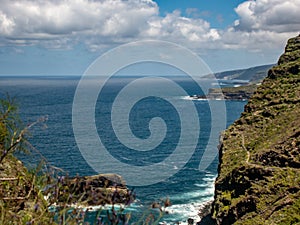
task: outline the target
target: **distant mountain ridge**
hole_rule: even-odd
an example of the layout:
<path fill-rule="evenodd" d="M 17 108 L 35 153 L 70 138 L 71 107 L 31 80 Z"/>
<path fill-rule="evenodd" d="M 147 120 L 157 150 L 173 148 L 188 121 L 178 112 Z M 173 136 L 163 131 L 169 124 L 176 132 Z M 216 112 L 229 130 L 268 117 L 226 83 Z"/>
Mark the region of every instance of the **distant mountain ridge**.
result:
<path fill-rule="evenodd" d="M 251 83 L 257 83 L 261 81 L 267 76 L 268 70 L 274 66 L 276 64 L 267 64 L 269 65 L 264 65 L 252 67 L 251 68 L 234 70 L 219 72 L 214 74 L 214 75 L 217 79 L 234 80 L 243 80 L 248 81 Z M 212 76 L 213 75 L 208 75 L 204 77 L 207 78 L 208 78 Z"/>

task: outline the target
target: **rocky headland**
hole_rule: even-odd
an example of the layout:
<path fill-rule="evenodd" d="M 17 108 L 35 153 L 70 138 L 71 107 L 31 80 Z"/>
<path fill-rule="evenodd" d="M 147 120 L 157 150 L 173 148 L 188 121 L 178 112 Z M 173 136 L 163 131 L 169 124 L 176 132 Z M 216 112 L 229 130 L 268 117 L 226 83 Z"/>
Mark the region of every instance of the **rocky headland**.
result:
<path fill-rule="evenodd" d="M 263 79 L 267 76 L 269 69 L 275 65 L 271 64 L 269 65 L 265 65 L 253 67 L 247 69 L 243 69 L 227 71 L 207 75 L 202 78 L 206 78 L 204 79 L 217 78 L 220 83 L 224 83 L 228 85 L 228 86 L 220 88 L 209 88 L 207 95 L 192 95 L 188 97 L 195 100 L 199 99 L 220 100 L 218 99 L 233 100 L 248 100 L 256 90 L 261 83 Z"/>
<path fill-rule="evenodd" d="M 208 94 L 206 95 L 195 95 L 189 97 L 195 100 L 200 99 L 219 100 L 247 100 L 250 98 L 257 88 L 258 84 L 248 84 L 250 85 L 245 85 L 237 87 L 224 87 L 220 89 L 221 88 L 210 88 Z"/>

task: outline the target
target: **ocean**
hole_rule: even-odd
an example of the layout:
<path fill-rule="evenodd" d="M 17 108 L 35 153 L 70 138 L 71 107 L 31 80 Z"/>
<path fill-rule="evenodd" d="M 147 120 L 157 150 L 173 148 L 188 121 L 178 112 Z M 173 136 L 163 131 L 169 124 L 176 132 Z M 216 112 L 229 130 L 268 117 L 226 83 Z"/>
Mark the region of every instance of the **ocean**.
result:
<path fill-rule="evenodd" d="M 180 92 L 162 92 L 158 97 L 154 94 L 164 89 L 165 83 L 152 77 L 134 84 L 134 96 L 141 96 L 141 100 L 137 102 L 130 98 L 129 91 L 123 93 L 127 98 L 119 98 L 118 95 L 126 85 L 130 84 L 138 78 L 133 76 L 116 77 L 106 82 L 105 86 L 99 94 L 93 107 L 88 111 L 95 116 L 90 119 L 84 117 L 84 104 L 77 108 L 83 110 L 81 119 L 74 129 L 74 108 L 73 104 L 76 91 L 80 78 L 75 76 L 47 76 L 8 77 L 2 76 L 0 80 L 0 92 L 1 98 L 7 94 L 17 100 L 21 117 L 25 124 L 29 124 L 44 116 L 48 118 L 46 124 L 35 126 L 31 131 L 30 142 L 47 160 L 50 164 L 62 169 L 71 176 L 79 175 L 83 176 L 96 174 L 100 172 L 114 172 L 119 171 L 131 187 L 135 190 L 137 199 L 127 210 L 131 212 L 133 221 L 139 218 L 152 202 L 168 197 L 173 205 L 167 208 L 168 212 L 160 221 L 170 224 L 178 222 L 186 223 L 188 217 L 199 221 L 198 210 L 204 203 L 213 199 L 214 187 L 214 181 L 217 175 L 218 157 L 214 157 L 205 170 L 199 170 L 200 161 L 206 149 L 216 151 L 219 141 L 217 137 L 223 127 L 211 126 L 213 117 L 207 100 L 192 100 L 189 95 L 203 94 L 208 90 L 201 90 L 193 80 L 182 77 L 168 77 L 162 79 L 169 79 L 177 85 L 183 87 L 187 94 Z M 217 108 L 225 104 L 226 126 L 232 124 L 240 115 L 247 101 L 234 101 L 214 100 Z M 101 151 L 93 145 L 94 136 L 89 129 L 78 131 L 77 128 L 85 127 L 89 120 L 94 121 L 99 139 L 111 157 L 106 159 Z M 180 112 L 187 114 L 191 113 L 187 107 L 194 106 L 198 115 L 196 122 L 200 124 L 200 128 L 191 124 L 183 124 Z M 39 159 L 34 156 L 19 155 L 28 167 L 36 164 Z M 193 144 L 193 140 L 179 144 L 183 136 L 188 140 L 196 135 L 198 140 Z M 148 87 L 153 86 L 155 93 L 147 93 Z M 177 154 L 178 145 L 182 149 L 187 149 Z M 92 80 L 85 85 L 93 85 L 96 83 Z M 109 160 L 114 160 L 121 163 L 115 164 Z M 128 134 L 128 126 L 132 133 Z M 154 140 L 146 143 L 149 138 Z M 176 158 L 168 157 L 175 154 Z M 212 83 L 206 79 L 205 83 Z M 211 137 L 211 133 L 218 134 Z M 79 146 L 86 146 L 86 150 Z M 85 101 L 90 101 L 88 96 Z M 159 133 L 156 137 L 155 131 Z M 118 103 L 114 104 L 117 99 Z M 130 110 L 126 111 L 129 106 Z"/>

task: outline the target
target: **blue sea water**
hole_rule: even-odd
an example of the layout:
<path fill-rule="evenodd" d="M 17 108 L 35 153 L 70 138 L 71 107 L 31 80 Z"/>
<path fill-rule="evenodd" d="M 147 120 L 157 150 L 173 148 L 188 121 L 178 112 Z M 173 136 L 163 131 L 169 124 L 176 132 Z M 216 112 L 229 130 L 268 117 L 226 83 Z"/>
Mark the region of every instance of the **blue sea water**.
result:
<path fill-rule="evenodd" d="M 46 128 L 42 126 L 36 126 L 32 131 L 31 143 L 51 164 L 64 170 L 71 176 L 80 175 L 92 175 L 97 173 L 86 161 L 77 145 L 72 126 L 72 107 L 74 96 L 80 77 L 61 76 L 63 77 L 0 77 L 0 95 L 3 96 L 7 93 L 16 98 L 20 108 L 20 113 L 24 123 L 31 123 L 43 116 L 47 116 Z M 168 196 L 173 204 L 168 209 L 169 214 L 161 220 L 173 225 L 177 221 L 183 222 L 190 218 L 199 219 L 197 215 L 199 208 L 206 202 L 213 199 L 214 181 L 217 174 L 218 158 L 216 157 L 208 168 L 204 172 L 198 169 L 201 157 L 205 148 L 217 148 L 218 138 L 207 146 L 210 132 L 221 132 L 216 128 L 211 131 L 211 116 L 207 102 L 203 100 L 193 100 L 184 96 L 175 93 L 167 97 L 181 106 L 185 106 L 186 101 L 191 101 L 197 109 L 201 126 L 199 138 L 196 149 L 189 160 L 185 164 L 183 168 L 178 171 L 176 162 L 174 162 L 174 175 L 158 183 L 134 187 L 138 199 L 129 209 L 136 219 L 152 202 Z M 118 140 L 111 123 L 111 110 L 114 100 L 123 87 L 133 81 L 136 77 L 117 77 L 107 82 L 106 86 L 99 95 L 95 109 L 95 124 L 100 139 L 114 158 L 126 164 L 141 167 L 161 162 L 175 150 L 180 134 L 180 119 L 176 109 L 164 99 L 153 96 L 145 98 L 133 107 L 129 115 L 130 126 L 134 135 L 140 139 L 147 139 L 151 134 L 149 127 L 149 121 L 154 117 L 161 117 L 166 123 L 166 135 L 162 142 L 152 151 L 133 151 Z M 233 123 L 240 116 L 246 101 L 225 101 L 227 120 L 227 126 Z M 171 79 L 185 89 L 188 95 L 201 94 L 202 90 L 191 80 L 179 76 Z M 27 165 L 35 164 L 39 158 L 31 156 L 21 156 Z M 136 182 L 145 178 L 135 175 Z M 142 92 L 145 86 L 141 86 L 137 93 Z M 195 131 L 191 128 L 188 132 L 192 135 Z M 125 101 L 121 107 L 125 107 L 129 103 Z M 216 104 L 224 104 L 223 99 Z M 155 78 L 152 83 L 155 87 Z M 88 132 L 86 138 L 90 138 Z M 161 171 L 152 171 L 159 173 Z"/>

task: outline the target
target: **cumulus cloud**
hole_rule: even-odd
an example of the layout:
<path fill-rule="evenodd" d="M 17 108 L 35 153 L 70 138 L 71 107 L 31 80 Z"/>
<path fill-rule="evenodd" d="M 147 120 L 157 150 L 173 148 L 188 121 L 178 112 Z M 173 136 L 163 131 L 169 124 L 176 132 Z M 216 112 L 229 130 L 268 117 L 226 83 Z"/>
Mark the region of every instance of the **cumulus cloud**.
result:
<path fill-rule="evenodd" d="M 272 31 L 280 33 L 285 32 L 299 32 L 300 28 L 300 0 L 284 0 L 286 1 L 278 0 L 257 0 L 255 1 L 247 1 L 239 5 L 235 10 L 238 15 L 239 15 L 240 19 L 236 21 L 236 26 L 234 27 L 238 30 L 247 31 L 265 30 L 268 31 Z"/>
<path fill-rule="evenodd" d="M 220 48 L 229 49 L 246 49 L 250 51 L 257 52 L 265 51 L 267 49 L 282 49 L 286 43 L 287 39 L 298 34 L 294 32 L 277 33 L 273 31 L 266 31 L 262 30 L 246 32 L 244 31 L 235 30 L 231 28 L 226 31 L 222 33 L 222 40 Z"/>
<path fill-rule="evenodd" d="M 299 33 L 300 29 L 300 0 L 287 0 L 283 1 L 279 0 L 250 0 L 242 3 L 235 8 L 235 10 L 239 17 L 239 19 L 235 21 L 233 25 L 221 33 L 222 37 L 222 43 L 219 44 L 224 48 L 233 49 L 238 49 L 243 48 L 248 49 L 251 51 L 262 51 L 265 49 L 277 48 L 282 49 L 287 39 Z"/>
<path fill-rule="evenodd" d="M 225 29 L 213 29 L 206 20 L 194 16 L 186 17 L 182 16 L 180 11 L 171 12 L 163 16 L 159 15 L 159 6 L 152 0 L 13 0 L 1 0 L 0 17 L 0 45 L 41 45 L 47 48 L 71 48 L 81 41 L 91 50 L 97 50 L 117 44 L 144 39 L 159 39 L 175 42 L 194 49 L 215 49 L 219 48 L 232 49 L 246 48 L 255 51 L 263 48 L 282 47 L 287 38 L 296 34 L 300 29 L 300 0 L 252 0 L 246 1 L 237 6 L 235 10 L 239 17 L 232 26 Z M 196 9 L 189 9 L 190 14 L 196 13 Z"/>
<path fill-rule="evenodd" d="M 194 19 L 190 18 L 182 17 L 180 11 L 175 11 L 168 14 L 164 17 L 160 17 L 152 18 L 148 21 L 149 26 L 147 30 L 145 30 L 144 36 L 148 36 L 153 38 L 157 37 L 172 40 L 176 40 L 196 42 L 206 42 L 208 39 L 215 40 L 220 38 L 218 33 L 215 29 L 211 29 L 208 22 L 201 19 Z"/>
<path fill-rule="evenodd" d="M 87 36 L 110 37 L 119 37 L 136 36 L 147 24 L 148 18 L 158 14 L 158 8 L 155 2 L 147 0 L 131 0 L 127 1 L 115 0 L 89 1 L 90 0 L 60 0 L 50 1 L 28 0 L 18 0 L 14 1 L 6 0 L 1 1 L 0 18 L 0 35 L 11 41 L 16 40 L 25 40 L 28 42 L 32 42 L 36 40 L 62 39 L 65 43 L 66 38 L 76 39 L 81 36 Z"/>

